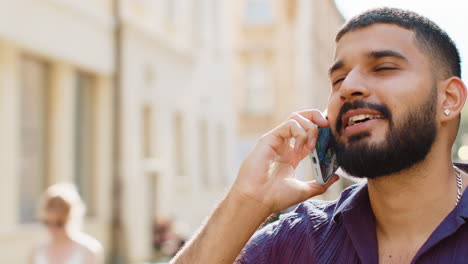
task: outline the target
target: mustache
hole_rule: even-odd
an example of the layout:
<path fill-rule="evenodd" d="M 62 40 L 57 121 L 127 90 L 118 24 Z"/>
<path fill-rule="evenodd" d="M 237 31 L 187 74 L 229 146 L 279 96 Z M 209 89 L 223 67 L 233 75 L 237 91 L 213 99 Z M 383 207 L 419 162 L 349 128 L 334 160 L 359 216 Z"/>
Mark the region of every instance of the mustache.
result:
<path fill-rule="evenodd" d="M 366 102 L 362 100 L 356 100 L 358 101 L 348 102 L 344 103 L 340 110 L 338 114 L 338 117 L 335 126 L 337 131 L 341 131 L 343 128 L 343 123 L 342 118 L 345 113 L 350 110 L 359 109 L 368 109 L 375 110 L 379 112 L 383 115 L 383 117 L 391 121 L 392 116 L 390 111 L 388 107 L 386 105 L 382 104 L 378 104 L 374 103 Z"/>

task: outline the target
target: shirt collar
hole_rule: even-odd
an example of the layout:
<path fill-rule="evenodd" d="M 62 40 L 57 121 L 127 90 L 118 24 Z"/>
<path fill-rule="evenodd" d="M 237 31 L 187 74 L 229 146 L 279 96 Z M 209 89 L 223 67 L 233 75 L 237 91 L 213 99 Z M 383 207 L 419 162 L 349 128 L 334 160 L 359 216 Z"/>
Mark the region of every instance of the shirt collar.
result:
<path fill-rule="evenodd" d="M 455 209 L 456 211 L 456 215 L 461 218 L 466 222 L 468 222 L 468 188 L 466 188 L 459 202 L 459 203 Z M 468 173 L 468 164 L 460 163 L 453 164 L 465 172 Z"/>
<path fill-rule="evenodd" d="M 350 210 L 360 205 L 364 202 L 368 202 L 368 195 L 367 182 L 354 185 L 343 191 L 337 203 L 337 205 L 333 215 L 333 220 L 336 222 L 343 212 Z M 460 201 L 456 209 L 457 216 L 462 218 L 466 222 L 468 222 L 468 188 L 466 188 Z M 465 172 L 468 173 L 468 164 L 464 163 L 455 163 L 453 164 Z"/>
<path fill-rule="evenodd" d="M 457 209 L 457 215 L 463 219 L 466 221 L 464 222 L 468 222 L 468 187 L 463 193 L 463 195 L 456 209 Z"/>
<path fill-rule="evenodd" d="M 336 224 L 341 222 L 346 230 L 359 258 L 363 264 L 378 263 L 378 255 L 377 240 L 374 217 L 370 204 L 368 192 L 367 183 L 361 183 L 344 190 L 337 204 L 333 217 L 333 220 Z"/>
<path fill-rule="evenodd" d="M 351 210 L 351 209 L 363 204 L 363 202 L 369 203 L 368 196 L 367 181 L 366 183 L 362 183 L 354 185 L 350 187 L 343 191 L 337 203 L 336 208 L 333 215 L 333 220 L 336 222 L 343 212 Z"/>
<path fill-rule="evenodd" d="M 362 263 L 378 263 L 378 257 L 377 239 L 375 231 L 375 225 L 373 213 L 370 204 L 367 183 L 360 183 L 352 186 L 343 191 L 336 205 L 333 217 L 333 222 L 343 221 L 344 225 L 359 256 Z M 456 207 L 443 222 L 441 227 L 438 227 L 418 252 L 414 259 L 416 260 L 429 249 L 440 241 L 456 231 L 459 227 L 468 222 L 468 187 L 464 192 L 462 197 L 459 203 Z M 465 172 L 468 172 L 468 164 L 454 164 Z"/>

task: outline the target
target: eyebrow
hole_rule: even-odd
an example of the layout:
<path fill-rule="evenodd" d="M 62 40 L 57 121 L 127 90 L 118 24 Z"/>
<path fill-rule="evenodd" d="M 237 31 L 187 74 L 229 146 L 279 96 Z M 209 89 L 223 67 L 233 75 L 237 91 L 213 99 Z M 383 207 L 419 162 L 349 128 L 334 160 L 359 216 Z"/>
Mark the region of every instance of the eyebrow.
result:
<path fill-rule="evenodd" d="M 341 60 L 339 60 L 335 62 L 329 70 L 329 76 L 331 76 L 333 72 L 343 67 L 344 65 L 343 61 Z"/>
<path fill-rule="evenodd" d="M 376 59 L 384 57 L 395 57 L 403 60 L 408 61 L 408 60 L 405 56 L 398 52 L 393 50 L 381 50 L 377 51 L 373 51 L 368 53 L 367 57 L 374 59 Z"/>
<path fill-rule="evenodd" d="M 380 50 L 376 51 L 372 51 L 365 55 L 370 59 L 377 59 L 385 57 L 394 57 L 405 61 L 409 61 L 408 60 L 405 56 L 398 52 L 393 50 Z M 329 76 L 331 76 L 333 72 L 340 69 L 344 66 L 344 62 L 342 60 L 338 60 L 330 67 L 329 72 Z"/>

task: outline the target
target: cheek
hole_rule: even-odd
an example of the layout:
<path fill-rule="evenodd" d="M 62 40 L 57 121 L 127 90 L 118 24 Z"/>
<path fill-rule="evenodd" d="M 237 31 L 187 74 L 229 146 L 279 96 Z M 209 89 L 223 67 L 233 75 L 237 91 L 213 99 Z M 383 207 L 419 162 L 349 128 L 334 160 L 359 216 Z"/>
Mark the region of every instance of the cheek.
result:
<path fill-rule="evenodd" d="M 390 101 L 386 100 L 385 105 L 389 111 L 391 115 L 391 118 L 393 122 L 397 119 L 398 119 L 405 115 L 411 108 L 414 104 L 409 100 L 407 99 L 415 97 L 414 93 L 413 95 L 400 98 L 396 98 L 395 100 Z"/>
<path fill-rule="evenodd" d="M 328 120 L 330 124 L 332 127 L 333 128 L 336 123 L 336 122 L 340 108 L 342 106 L 340 106 L 338 101 L 332 97 L 330 97 L 329 100 L 327 110 L 327 114 Z"/>

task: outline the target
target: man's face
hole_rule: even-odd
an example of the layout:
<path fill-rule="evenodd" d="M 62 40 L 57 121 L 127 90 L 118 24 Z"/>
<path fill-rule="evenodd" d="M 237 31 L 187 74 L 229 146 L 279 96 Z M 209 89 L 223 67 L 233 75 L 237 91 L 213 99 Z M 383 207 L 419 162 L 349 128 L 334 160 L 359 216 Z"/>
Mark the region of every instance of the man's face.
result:
<path fill-rule="evenodd" d="M 435 78 L 431 70 L 430 59 L 416 46 L 414 32 L 395 25 L 385 24 L 376 24 L 371 26 L 349 32 L 343 36 L 337 44 L 334 63 L 330 71 L 330 78 L 332 85 L 332 91 L 329 99 L 328 116 L 335 142 L 338 161 L 347 172 L 355 176 L 373 178 L 402 170 L 425 158 L 431 147 L 437 132 L 436 114 L 437 98 L 437 90 Z"/>

